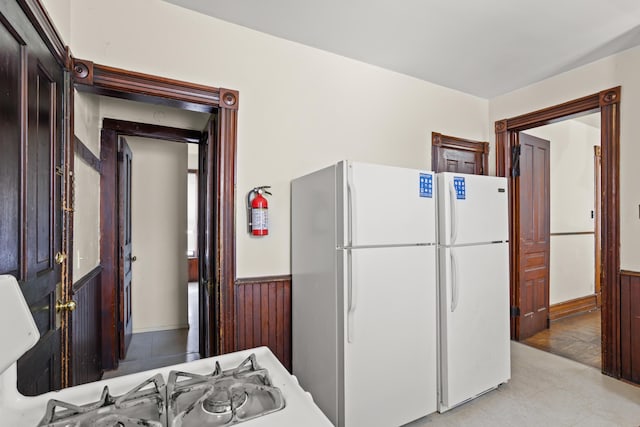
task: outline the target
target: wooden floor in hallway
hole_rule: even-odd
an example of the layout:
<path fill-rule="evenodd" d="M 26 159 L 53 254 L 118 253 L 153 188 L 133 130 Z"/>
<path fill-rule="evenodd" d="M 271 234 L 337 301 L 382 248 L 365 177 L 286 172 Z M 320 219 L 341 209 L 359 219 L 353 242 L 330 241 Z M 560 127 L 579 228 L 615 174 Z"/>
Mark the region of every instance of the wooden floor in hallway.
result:
<path fill-rule="evenodd" d="M 596 368 L 601 370 L 601 313 L 599 309 L 575 315 L 552 321 L 549 328 L 521 342 L 528 345 Z"/>

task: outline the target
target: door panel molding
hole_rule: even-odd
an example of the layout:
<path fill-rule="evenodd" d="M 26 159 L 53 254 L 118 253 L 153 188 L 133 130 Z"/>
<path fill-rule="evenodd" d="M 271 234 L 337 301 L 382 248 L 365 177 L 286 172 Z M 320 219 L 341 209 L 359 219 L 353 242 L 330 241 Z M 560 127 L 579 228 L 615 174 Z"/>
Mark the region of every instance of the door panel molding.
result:
<path fill-rule="evenodd" d="M 68 50 L 45 9 L 40 0 L 17 0 L 17 2 L 23 10 L 38 33 L 46 45 L 60 65 L 67 68 L 69 55 Z"/>
<path fill-rule="evenodd" d="M 601 277 L 602 301 L 602 370 L 605 374 L 619 378 L 621 373 L 620 318 L 621 305 L 619 272 L 620 268 L 620 257 L 619 253 L 620 235 L 619 215 L 620 211 L 619 188 L 620 112 L 621 86 L 618 86 L 555 106 L 495 122 L 496 148 L 496 170 L 498 176 L 507 176 L 511 182 L 510 189 L 510 242 L 517 242 L 520 225 L 518 221 L 518 196 L 511 176 L 511 147 L 517 144 L 517 132 L 567 119 L 588 113 L 601 112 L 602 185 L 603 196 L 601 205 L 602 225 L 602 273 Z M 517 287 L 519 272 L 517 268 L 518 251 L 516 245 L 512 244 L 510 249 L 511 283 L 511 303 L 515 306 L 519 298 Z M 517 339 L 519 335 L 519 323 L 512 317 L 512 337 Z"/>
<path fill-rule="evenodd" d="M 488 175 L 488 164 L 489 142 L 471 140 L 445 135 L 436 132 L 432 132 L 432 170 L 435 172 L 447 172 L 448 170 L 443 158 L 443 152 L 452 151 L 473 156 L 475 162 L 480 164 L 480 169 L 474 163 L 474 173 L 484 175 Z"/>

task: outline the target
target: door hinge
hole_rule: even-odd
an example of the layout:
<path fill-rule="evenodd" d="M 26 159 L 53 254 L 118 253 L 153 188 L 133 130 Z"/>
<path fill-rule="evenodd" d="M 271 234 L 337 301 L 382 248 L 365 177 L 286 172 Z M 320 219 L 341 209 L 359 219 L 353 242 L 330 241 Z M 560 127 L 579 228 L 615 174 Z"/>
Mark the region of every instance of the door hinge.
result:
<path fill-rule="evenodd" d="M 521 147 L 520 145 L 516 145 L 511 148 L 512 156 L 512 177 L 519 177 L 520 175 L 520 163 Z"/>
<path fill-rule="evenodd" d="M 510 316 L 512 317 L 516 317 L 520 316 L 520 309 L 521 308 L 512 306 L 511 308 L 510 306 Z"/>

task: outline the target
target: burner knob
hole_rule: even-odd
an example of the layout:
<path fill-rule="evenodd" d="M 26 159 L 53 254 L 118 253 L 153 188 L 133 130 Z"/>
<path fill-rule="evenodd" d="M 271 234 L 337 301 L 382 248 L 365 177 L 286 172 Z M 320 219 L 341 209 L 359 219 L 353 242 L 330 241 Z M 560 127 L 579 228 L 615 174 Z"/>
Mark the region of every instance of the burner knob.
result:
<path fill-rule="evenodd" d="M 73 311 L 76 309 L 77 305 L 75 301 L 71 300 L 65 303 L 61 302 L 63 301 L 58 300 L 56 306 L 56 310 L 59 311 L 67 310 L 68 311 Z"/>

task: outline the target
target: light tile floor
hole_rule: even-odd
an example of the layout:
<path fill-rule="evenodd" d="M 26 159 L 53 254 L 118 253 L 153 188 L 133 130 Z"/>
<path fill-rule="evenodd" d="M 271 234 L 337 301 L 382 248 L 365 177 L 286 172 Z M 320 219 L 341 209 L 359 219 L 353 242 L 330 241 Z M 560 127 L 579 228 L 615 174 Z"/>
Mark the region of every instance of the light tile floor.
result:
<path fill-rule="evenodd" d="M 640 427 L 640 388 L 603 375 L 597 369 L 548 353 L 512 341 L 512 378 L 508 383 L 474 400 L 443 414 L 433 414 L 408 424 L 407 427 L 431 427 L 450 426 L 479 427 L 484 426 L 499 427 L 503 426 L 560 427 L 578 426 L 583 427 Z"/>

